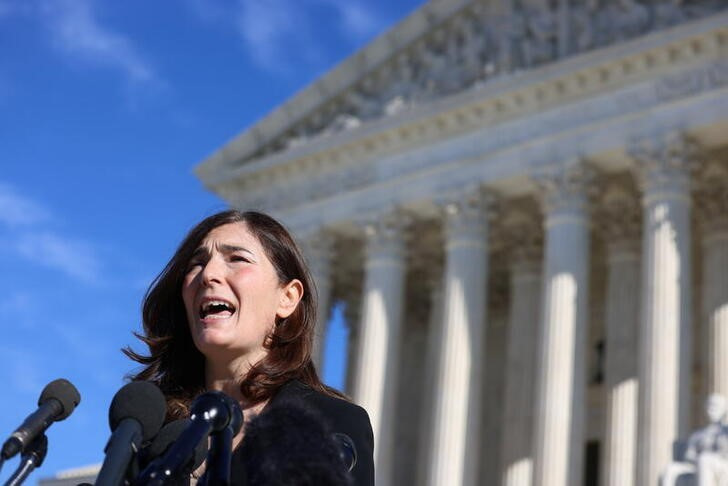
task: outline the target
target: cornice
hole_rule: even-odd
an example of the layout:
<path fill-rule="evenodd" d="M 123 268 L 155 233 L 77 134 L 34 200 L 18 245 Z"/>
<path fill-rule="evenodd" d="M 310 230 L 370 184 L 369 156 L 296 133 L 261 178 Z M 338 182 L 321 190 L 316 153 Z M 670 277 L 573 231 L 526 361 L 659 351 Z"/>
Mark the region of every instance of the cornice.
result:
<path fill-rule="evenodd" d="M 249 157 L 296 123 L 333 98 L 340 95 L 358 81 L 366 74 L 373 71 L 391 58 L 393 54 L 404 49 L 415 40 L 421 37 L 465 6 L 471 4 L 475 0 L 452 0 L 442 1 L 430 0 L 393 27 L 293 96 L 258 122 L 252 127 L 234 138 L 219 150 L 206 159 L 196 170 L 201 178 L 224 168 L 233 162 Z"/>
<path fill-rule="evenodd" d="M 291 180 L 290 176 L 313 175 L 321 177 L 328 173 L 333 177 L 325 186 L 338 183 L 341 190 L 348 190 L 372 180 L 372 169 L 367 162 L 469 132 L 525 118 L 557 106 L 648 80 L 654 81 L 656 102 L 669 101 L 728 84 L 728 62 L 725 57 L 728 40 L 728 15 L 723 15 L 722 24 L 713 18 L 702 22 L 704 28 L 684 25 L 660 34 L 660 41 L 669 41 L 657 45 L 650 36 L 587 55 L 577 57 L 505 80 L 417 107 L 407 112 L 363 125 L 359 128 L 333 136 L 316 139 L 306 145 L 254 161 L 232 170 L 223 170 L 204 181 L 213 191 L 226 195 L 268 186 L 276 180 Z M 357 167 L 357 176 L 350 180 L 334 182 L 334 173 L 343 166 Z M 707 66 L 695 70 L 694 65 L 707 62 Z"/>

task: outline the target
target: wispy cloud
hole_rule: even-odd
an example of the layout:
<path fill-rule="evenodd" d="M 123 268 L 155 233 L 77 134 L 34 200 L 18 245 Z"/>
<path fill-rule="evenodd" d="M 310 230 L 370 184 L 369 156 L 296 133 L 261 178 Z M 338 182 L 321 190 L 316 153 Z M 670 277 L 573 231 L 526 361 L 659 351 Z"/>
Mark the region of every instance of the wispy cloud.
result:
<path fill-rule="evenodd" d="M 6 183 L 0 182 L 0 228 L 4 226 L 6 230 L 2 243 L 2 249 L 18 256 L 31 263 L 58 270 L 75 279 L 90 284 L 98 283 L 101 265 L 94 245 L 81 239 L 63 235 L 48 228 L 52 215 L 50 210 L 40 202 L 22 195 L 20 191 Z"/>
<path fill-rule="evenodd" d="M 323 56 L 322 50 L 310 37 L 309 28 L 304 11 L 300 8 L 300 4 L 289 0 L 270 0 L 264 3 L 257 0 L 241 0 L 238 16 L 238 28 L 247 52 L 253 61 L 265 70 L 277 73 L 283 73 L 290 72 L 292 62 L 302 60 L 309 64 L 318 63 Z M 290 44 L 296 45 L 296 60 L 290 51 Z"/>
<path fill-rule="evenodd" d="M 38 232 L 20 234 L 15 243 L 15 249 L 18 254 L 28 260 L 47 267 L 59 270 L 71 277 L 86 283 L 97 283 L 100 275 L 100 265 L 93 246 L 87 242 L 62 236 L 48 232 Z"/>
<path fill-rule="evenodd" d="M 133 82 L 147 82 L 156 80 L 156 76 L 152 68 L 137 51 L 130 39 L 104 26 L 96 19 L 90 2 L 86 0 L 54 0 L 41 3 L 41 10 L 51 33 L 53 45 L 62 52 L 94 64 L 120 70 Z"/>
<path fill-rule="evenodd" d="M 8 389 L 30 395 L 37 395 L 44 385 L 43 380 L 44 371 L 43 366 L 44 359 L 31 349 L 27 349 L 17 346 L 2 345 L 0 348 L 0 353 L 3 357 L 4 366 L 0 370 L 0 378 L 4 384 Z"/>
<path fill-rule="evenodd" d="M 204 22 L 217 24 L 235 22 L 234 26 L 242 40 L 244 49 L 252 61 L 265 70 L 279 74 L 288 74 L 302 65 L 320 65 L 326 57 L 330 38 L 323 40 L 319 32 L 321 11 L 327 11 L 339 20 L 337 24 L 325 28 L 336 31 L 342 42 L 356 43 L 382 29 L 386 21 L 364 2 L 357 0 L 268 0 L 264 3 L 259 0 L 217 1 L 186 0 L 188 7 Z"/>
<path fill-rule="evenodd" d="M 26 226 L 41 223 L 49 218 L 49 213 L 47 209 L 40 204 L 24 196 L 8 184 L 0 182 L 0 223 L 12 226 Z"/>
<path fill-rule="evenodd" d="M 100 67 L 115 70 L 121 73 L 127 81 L 138 84 L 161 83 L 159 77 L 152 66 L 142 55 L 129 37 L 102 24 L 98 19 L 94 8 L 97 4 L 90 0 L 0 0 L 0 20 L 11 21 L 16 17 L 30 18 L 38 22 L 47 33 L 51 44 L 57 51 L 68 57 L 95 67 Z"/>
<path fill-rule="evenodd" d="M 367 8 L 364 3 L 356 1 L 326 0 L 316 0 L 327 5 L 336 11 L 341 20 L 340 28 L 340 32 L 354 41 L 373 34 L 382 29 L 384 22 L 383 18 L 374 11 Z"/>

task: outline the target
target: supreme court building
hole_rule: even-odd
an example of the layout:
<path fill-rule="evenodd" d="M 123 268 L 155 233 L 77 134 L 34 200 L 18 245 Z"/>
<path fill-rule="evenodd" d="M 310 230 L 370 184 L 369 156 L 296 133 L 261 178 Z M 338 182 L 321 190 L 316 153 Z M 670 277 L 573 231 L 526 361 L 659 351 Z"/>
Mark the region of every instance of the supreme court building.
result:
<path fill-rule="evenodd" d="M 368 410 L 374 431 L 377 486 L 412 485 L 576 486 L 580 485 L 653 486 L 690 432 L 703 423 L 702 402 L 712 391 L 728 396 L 728 2 L 722 0 L 431 0 L 200 163 L 196 172 L 206 186 L 237 208 L 266 210 L 284 222 L 302 241 L 320 292 L 321 337 L 332 305 L 344 301 L 350 330 L 347 393 Z"/>

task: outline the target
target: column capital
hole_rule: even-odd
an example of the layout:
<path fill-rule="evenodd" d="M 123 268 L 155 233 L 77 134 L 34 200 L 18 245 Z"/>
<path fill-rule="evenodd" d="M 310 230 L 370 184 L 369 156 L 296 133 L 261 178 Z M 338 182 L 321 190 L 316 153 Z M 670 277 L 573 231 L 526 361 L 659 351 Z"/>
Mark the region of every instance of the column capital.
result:
<path fill-rule="evenodd" d="M 645 203 L 656 197 L 673 197 L 689 199 L 690 172 L 695 168 L 698 162 L 697 155 L 698 146 L 692 138 L 681 132 L 672 132 L 664 134 L 635 138 L 628 143 L 627 153 L 635 161 L 637 179 L 644 193 Z"/>
<path fill-rule="evenodd" d="M 705 158 L 694 180 L 694 199 L 699 223 L 706 236 L 728 233 L 728 161 L 723 161 L 714 156 Z"/>
<path fill-rule="evenodd" d="M 317 228 L 317 229 L 301 233 L 299 239 L 300 245 L 303 251 L 307 261 L 312 270 L 323 270 L 327 271 L 331 257 L 335 240 L 334 234 L 328 228 Z"/>
<path fill-rule="evenodd" d="M 596 217 L 599 219 L 597 227 L 601 230 L 610 258 L 625 253 L 636 253 L 639 246 L 641 215 L 638 193 L 629 177 L 619 176 L 610 178 L 600 195 Z"/>
<path fill-rule="evenodd" d="M 448 193 L 440 196 L 435 201 L 439 208 L 444 221 L 447 238 L 446 246 L 455 243 L 475 244 L 482 246 L 486 245 L 485 234 L 490 213 L 497 199 L 494 194 L 481 186 L 472 186 L 455 193 Z"/>
<path fill-rule="evenodd" d="M 593 167 L 585 159 L 581 158 L 568 163 L 538 168 L 532 173 L 532 179 L 541 191 L 541 203 L 547 218 L 547 224 L 558 222 L 564 218 L 570 219 L 569 217 L 581 220 L 588 206 L 590 193 L 594 191 L 592 183 L 596 173 Z"/>
<path fill-rule="evenodd" d="M 542 220 L 540 215 L 535 208 L 524 207 L 524 205 L 509 205 L 509 209 L 505 210 L 499 223 L 499 235 L 510 259 L 510 263 L 513 271 L 519 271 L 535 270 L 540 267 L 542 256 L 543 241 Z"/>
<path fill-rule="evenodd" d="M 393 208 L 388 211 L 366 216 L 357 222 L 363 232 L 366 243 L 367 264 L 382 259 L 400 262 L 403 256 L 403 248 L 407 230 L 411 222 L 411 216 L 400 208 Z"/>

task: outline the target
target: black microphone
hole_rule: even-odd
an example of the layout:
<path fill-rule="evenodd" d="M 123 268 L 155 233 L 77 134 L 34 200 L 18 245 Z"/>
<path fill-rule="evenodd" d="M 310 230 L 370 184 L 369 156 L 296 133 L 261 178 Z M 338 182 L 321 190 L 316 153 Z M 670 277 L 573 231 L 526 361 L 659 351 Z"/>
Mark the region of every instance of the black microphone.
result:
<path fill-rule="evenodd" d="M 353 478 L 350 472 L 356 458 L 356 451 L 350 438 L 344 434 L 337 434 L 332 430 L 329 422 L 317 411 L 296 400 L 280 405 L 274 406 L 254 418 L 246 425 L 244 437 L 238 455 L 242 459 L 234 464 L 237 469 L 235 477 L 244 477 L 246 486 L 261 486 L 291 484 L 325 486 L 335 486 L 354 485 Z M 351 451 L 342 450 L 342 443 L 350 442 Z"/>
<path fill-rule="evenodd" d="M 204 475 L 199 481 L 198 486 L 226 486 L 230 485 L 230 481 L 232 454 L 232 443 L 233 439 L 241 429 L 243 424 L 243 413 L 238 402 L 231 397 L 221 392 L 213 392 L 218 394 L 223 401 L 227 404 L 231 414 L 230 421 L 225 428 L 211 435 L 211 447 L 208 454 L 207 461 L 207 468 Z"/>
<path fill-rule="evenodd" d="M 201 395 L 191 404 L 191 415 L 189 425 L 182 433 L 178 439 L 162 457 L 152 462 L 137 478 L 134 484 L 140 486 L 160 486 L 166 484 L 172 478 L 176 477 L 200 442 L 207 441 L 208 435 L 218 432 L 226 428 L 230 423 L 232 416 L 227 400 L 221 392 L 211 391 Z"/>
<path fill-rule="evenodd" d="M 20 427 L 15 430 L 2 446 L 2 451 L 0 455 L 1 460 L 5 460 L 14 456 L 27 447 L 35 438 L 43 433 L 55 421 L 62 421 L 71 414 L 80 401 L 80 395 L 77 389 L 68 380 L 58 379 L 49 383 L 43 390 L 38 401 L 38 409 L 27 417 Z"/>
<path fill-rule="evenodd" d="M 166 424 L 150 444 L 140 451 L 139 457 L 139 466 L 143 470 L 155 460 L 166 454 L 170 448 L 179 438 L 183 432 L 191 423 L 190 419 L 181 419 Z M 187 462 L 181 467 L 179 476 L 184 477 L 188 476 L 204 462 L 208 452 L 207 441 L 200 441 Z"/>
<path fill-rule="evenodd" d="M 34 469 L 41 466 L 47 454 L 48 442 L 46 434 L 41 434 L 32 441 L 23 451 L 20 464 L 14 473 L 5 484 L 5 486 L 19 486 L 29 475 Z"/>
<path fill-rule="evenodd" d="M 122 484 L 128 467 L 143 442 L 150 440 L 159 432 L 164 420 L 166 412 L 166 401 L 164 396 L 157 386 L 150 382 L 142 381 L 129 383 L 121 388 L 113 398 L 109 411 L 109 423 L 112 434 L 105 448 L 106 456 L 96 480 L 96 486 L 117 486 Z"/>

